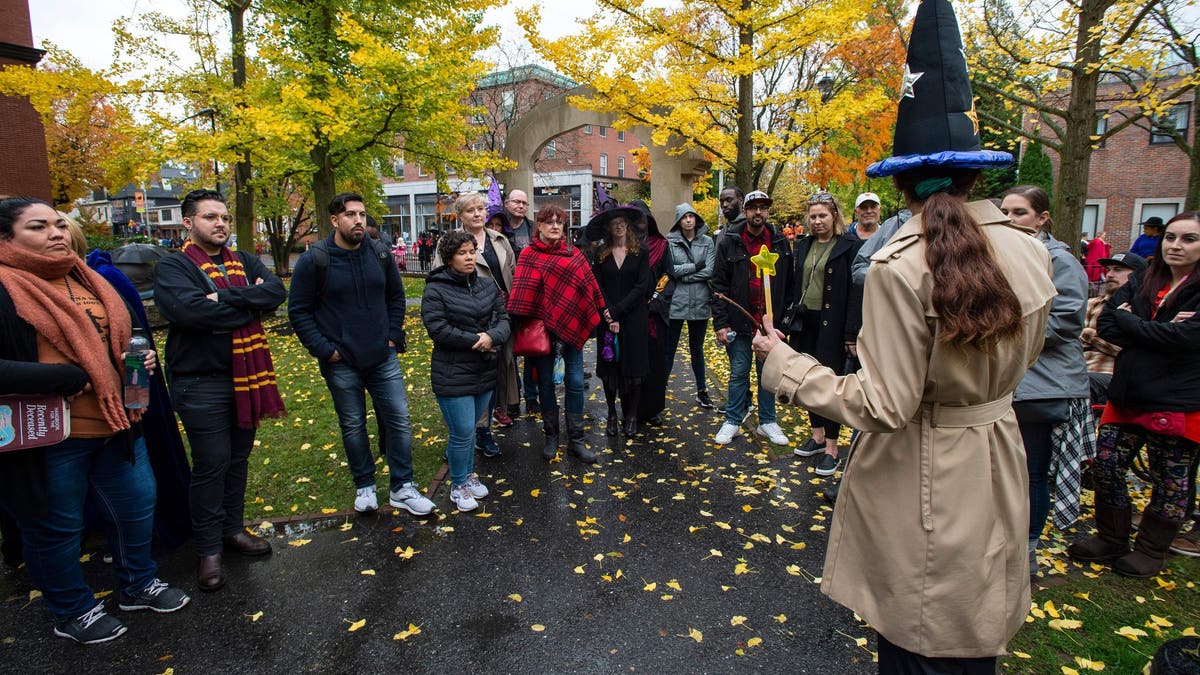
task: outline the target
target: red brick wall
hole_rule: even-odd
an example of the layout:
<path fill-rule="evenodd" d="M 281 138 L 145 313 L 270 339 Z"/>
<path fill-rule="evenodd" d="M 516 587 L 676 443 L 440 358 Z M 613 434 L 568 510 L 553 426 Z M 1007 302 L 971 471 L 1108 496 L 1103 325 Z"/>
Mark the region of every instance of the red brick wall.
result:
<path fill-rule="evenodd" d="M 49 200 L 51 191 L 44 132 L 39 115 L 26 100 L 0 96 L 0 194 L 34 196 Z M 32 48 L 32 37 L 27 0 L 0 0 L 0 42 Z M 0 58 L 0 68 L 18 64 L 14 59 Z"/>
<path fill-rule="evenodd" d="M 1150 145 L 1150 133 L 1145 129 L 1131 125 L 1108 139 L 1104 147 L 1095 149 L 1091 157 L 1087 200 L 1103 200 L 1103 219 L 1100 224 L 1105 233 L 1105 238 L 1115 251 L 1127 250 L 1140 231 L 1141 213 L 1138 200 L 1144 202 L 1184 200 L 1189 168 L 1187 155 L 1174 143 Z M 1191 94 L 1182 98 L 1179 102 L 1192 104 L 1188 134 L 1190 138 L 1197 121 L 1197 111 Z M 1059 159 L 1057 154 L 1047 149 L 1057 177 Z M 1117 124 L 1119 116 L 1113 114 L 1108 124 Z M 1103 86 L 1099 93 L 1103 99 Z"/>

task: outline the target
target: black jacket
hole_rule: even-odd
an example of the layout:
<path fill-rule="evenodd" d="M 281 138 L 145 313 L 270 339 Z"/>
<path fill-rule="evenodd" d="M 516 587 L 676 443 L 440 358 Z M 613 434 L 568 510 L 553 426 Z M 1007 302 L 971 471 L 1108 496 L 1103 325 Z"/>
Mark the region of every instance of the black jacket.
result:
<path fill-rule="evenodd" d="M 642 378 L 649 373 L 648 339 L 650 315 L 646 297 L 653 290 L 649 264 L 649 251 L 643 247 L 636 255 L 627 255 L 622 266 L 618 268 L 611 254 L 604 261 L 593 264 L 593 271 L 613 319 L 620 324 L 619 341 L 619 366 L 603 361 L 597 352 L 597 373 L 602 377 L 619 374 L 625 377 Z M 598 337 L 603 335 L 608 326 L 602 321 L 597 328 Z"/>
<path fill-rule="evenodd" d="M 1115 292 L 1097 321 L 1097 333 L 1103 339 L 1122 348 L 1116 359 L 1108 394 L 1110 401 L 1120 406 L 1148 412 L 1200 412 L 1200 314 L 1177 323 L 1171 321 L 1179 312 L 1200 310 L 1200 283 L 1193 283 L 1180 289 L 1165 300 L 1154 318 L 1150 318 L 1150 303 L 1141 297 L 1137 281 L 1132 280 Z M 1116 309 L 1127 301 L 1134 308 L 1132 312 Z"/>
<path fill-rule="evenodd" d="M 747 225 L 743 219 L 730 224 L 718 237 L 716 243 L 716 264 L 710 284 L 712 291 L 722 293 L 749 310 L 749 281 L 753 266 L 749 259 L 751 255 L 742 241 L 742 232 Z M 793 268 L 792 252 L 788 241 L 776 228 L 767 223 L 770 250 L 780 256 L 776 263 L 777 274 L 772 280 L 772 301 L 777 320 L 787 306 Z M 713 320 L 713 329 L 731 328 L 739 334 L 749 335 L 756 329 L 742 313 L 714 296 L 712 300 Z"/>
<path fill-rule="evenodd" d="M 405 295 L 402 282 L 396 265 L 388 265 L 385 271 L 374 256 L 374 249 L 365 242 L 354 250 L 340 249 L 331 234 L 326 240 L 329 257 L 324 293 L 319 296 L 317 268 L 311 251 L 303 253 L 296 263 L 290 288 L 288 314 L 295 333 L 307 350 L 325 364 L 336 350 L 345 363 L 356 370 L 372 368 L 395 356 L 397 349 L 388 345 L 389 340 L 401 348 L 404 344 Z"/>
<path fill-rule="evenodd" d="M 283 284 L 254 254 L 236 253 L 244 268 L 249 285 L 217 290 L 206 274 L 181 252 L 176 252 L 158 262 L 155 269 L 155 303 L 161 314 L 169 323 L 166 347 L 166 369 L 171 378 L 183 375 L 222 375 L 232 373 L 232 332 L 280 305 L 287 296 Z M 218 299 L 214 302 L 205 296 L 215 291 Z"/>
<path fill-rule="evenodd" d="M 852 264 L 864 241 L 853 235 L 843 234 L 835 239 L 822 270 L 816 270 L 816 275 L 812 282 L 823 284 L 823 298 L 820 313 L 820 333 L 816 341 L 816 352 L 812 355 L 824 365 L 840 369 L 845 361 L 845 343 L 856 341 L 862 322 L 862 287 L 853 283 Z M 804 266 L 814 239 L 810 234 L 795 242 L 792 290 L 788 297 L 792 306 L 799 310 L 805 285 L 810 281 L 804 276 Z M 780 315 L 775 322 L 777 327 L 787 332 L 789 327 L 782 325 L 785 312 L 778 309 Z"/>
<path fill-rule="evenodd" d="M 482 352 L 471 349 L 479 338 L 478 333 L 487 333 L 498 350 L 510 338 L 510 324 L 503 299 L 494 280 L 473 273 L 467 277 L 444 265 L 431 270 L 427 278 L 421 306 L 422 321 L 433 342 L 430 372 L 434 395 L 446 397 L 476 395 L 492 390 L 496 385 L 498 351 Z"/>

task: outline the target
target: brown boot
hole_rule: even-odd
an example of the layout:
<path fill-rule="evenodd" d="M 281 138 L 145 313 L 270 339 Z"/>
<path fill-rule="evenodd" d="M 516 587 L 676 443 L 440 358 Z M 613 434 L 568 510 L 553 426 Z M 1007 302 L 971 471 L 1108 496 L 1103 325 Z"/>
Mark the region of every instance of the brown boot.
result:
<path fill-rule="evenodd" d="M 225 580 L 222 567 L 222 553 L 218 553 L 211 555 L 198 557 L 197 578 L 198 588 L 202 591 L 210 592 L 220 590 L 225 584 Z"/>
<path fill-rule="evenodd" d="M 1129 551 L 1129 542 L 1131 522 L 1131 514 L 1128 507 L 1114 507 L 1097 500 L 1095 508 L 1095 518 L 1097 535 L 1082 541 L 1071 544 L 1067 550 L 1069 557 L 1076 561 L 1087 562 L 1109 562 L 1125 556 Z"/>
<path fill-rule="evenodd" d="M 246 556 L 259 556 L 271 553 L 272 547 L 268 540 L 243 529 L 235 535 L 223 537 L 223 546 L 226 551 L 235 551 Z"/>
<path fill-rule="evenodd" d="M 1172 542 L 1182 525 L 1181 521 L 1169 520 L 1147 508 L 1144 512 L 1134 546 L 1134 550 L 1113 563 L 1113 570 L 1123 576 L 1135 578 L 1148 578 L 1156 575 L 1164 569 L 1167 553 Z"/>

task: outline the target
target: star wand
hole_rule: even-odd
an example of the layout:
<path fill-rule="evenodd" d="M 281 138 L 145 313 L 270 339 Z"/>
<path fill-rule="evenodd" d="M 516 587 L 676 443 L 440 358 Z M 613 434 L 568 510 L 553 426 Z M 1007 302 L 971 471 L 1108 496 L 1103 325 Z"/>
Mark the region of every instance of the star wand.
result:
<path fill-rule="evenodd" d="M 773 316 L 771 283 L 771 279 L 776 273 L 776 263 L 781 255 L 770 251 L 764 244 L 755 256 L 749 259 L 755 266 L 757 273 L 761 275 L 765 304 L 765 315 Z"/>

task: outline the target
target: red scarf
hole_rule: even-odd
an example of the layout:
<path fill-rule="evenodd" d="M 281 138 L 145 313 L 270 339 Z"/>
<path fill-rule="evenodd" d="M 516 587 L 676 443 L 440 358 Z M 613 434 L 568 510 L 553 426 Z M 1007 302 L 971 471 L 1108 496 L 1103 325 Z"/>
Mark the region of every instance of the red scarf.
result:
<path fill-rule="evenodd" d="M 276 376 L 267 340 L 261 322 L 256 318 L 246 324 L 232 331 L 233 346 L 232 371 L 239 427 L 245 429 L 257 428 L 262 417 L 278 417 L 284 413 L 284 405 L 276 386 Z M 218 290 L 231 287 L 247 287 L 249 283 L 242 263 L 226 245 L 221 248 L 221 266 L 214 264 L 208 254 L 189 240 L 183 245 L 182 252 L 207 275 Z"/>
<path fill-rule="evenodd" d="M 549 245 L 536 236 L 518 258 L 513 280 L 513 287 L 507 303 L 507 311 L 514 316 L 528 316 L 542 319 L 549 330 L 559 338 L 577 349 L 582 349 L 593 330 L 601 322 L 599 314 L 605 305 L 598 284 L 586 259 L 574 246 L 569 246 L 562 240 Z"/>
<path fill-rule="evenodd" d="M 115 433 L 129 428 L 130 423 L 123 404 L 122 375 L 115 364 L 123 362 L 123 354 L 131 334 L 131 319 L 124 302 L 112 286 L 76 256 L 49 256 L 27 250 L 8 241 L 0 241 L 0 279 L 12 300 L 18 314 L 63 355 L 86 372 L 99 401 L 99 407 L 110 429 Z M 69 275 L 82 283 L 103 305 L 108 316 L 109 338 L 106 346 L 84 310 L 50 282 Z"/>

